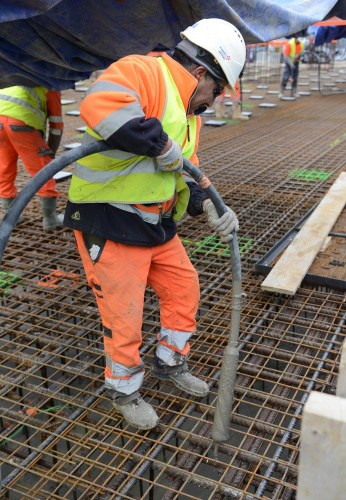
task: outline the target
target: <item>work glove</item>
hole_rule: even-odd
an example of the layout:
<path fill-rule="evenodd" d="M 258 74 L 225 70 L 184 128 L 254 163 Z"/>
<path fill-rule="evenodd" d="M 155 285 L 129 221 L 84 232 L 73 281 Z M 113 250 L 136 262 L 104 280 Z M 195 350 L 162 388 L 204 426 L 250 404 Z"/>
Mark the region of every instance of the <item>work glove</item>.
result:
<path fill-rule="evenodd" d="M 160 155 L 155 158 L 157 170 L 165 172 L 182 171 L 183 167 L 183 160 L 182 151 L 179 145 L 175 141 L 171 141 L 171 145 L 169 149 L 165 153 Z"/>
<path fill-rule="evenodd" d="M 239 229 L 239 223 L 237 218 L 234 212 L 230 208 L 226 206 L 227 211 L 220 218 L 215 207 L 211 200 L 208 199 L 203 202 L 203 210 L 206 214 L 210 228 L 216 232 L 219 236 L 222 242 L 227 243 L 232 240 L 233 236 L 232 235 L 233 230 L 238 231 Z"/>
<path fill-rule="evenodd" d="M 287 57 L 284 57 L 285 62 L 289 65 L 291 69 L 294 69 L 294 63 L 290 57 L 286 56 Z"/>

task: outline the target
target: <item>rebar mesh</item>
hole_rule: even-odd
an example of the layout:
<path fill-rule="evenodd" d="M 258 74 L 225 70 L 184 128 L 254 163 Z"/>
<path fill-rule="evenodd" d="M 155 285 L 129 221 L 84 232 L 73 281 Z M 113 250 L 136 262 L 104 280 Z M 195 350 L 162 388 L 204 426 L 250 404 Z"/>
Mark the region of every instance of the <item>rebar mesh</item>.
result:
<path fill-rule="evenodd" d="M 165 383 L 159 385 L 150 375 L 149 367 L 154 353 L 159 323 L 158 301 L 151 291 L 147 290 L 144 309 L 142 358 L 148 368 L 142 392 L 145 399 L 155 407 L 160 417 L 160 424 L 155 430 L 137 432 L 125 423 L 112 407 L 103 387 L 104 362 L 100 321 L 92 292 L 88 289 L 71 231 L 64 229 L 45 234 L 41 228 L 39 205 L 34 199 L 24 213 L 24 222 L 13 230 L 1 270 L 0 395 L 0 449 L 1 495 L 10 499 L 179 499 L 265 498 L 288 499 L 295 497 L 298 470 L 300 423 L 303 406 L 312 389 L 334 394 L 341 346 L 345 337 L 345 300 L 342 291 L 303 285 L 293 297 L 278 296 L 260 291 L 262 278 L 254 273 L 254 264 L 320 200 L 343 168 L 346 151 L 345 121 L 341 95 L 325 96 L 314 93 L 293 102 L 280 102 L 274 94 L 265 97 L 278 104 L 275 109 L 262 109 L 252 104 L 245 94 L 244 103 L 252 106 L 254 116 L 244 124 L 230 122 L 222 128 L 203 127 L 200 154 L 201 164 L 226 203 L 234 208 L 240 219 L 239 241 L 242 259 L 244 299 L 241 318 L 240 357 L 231 422 L 231 440 L 220 446 L 216 455 L 211 435 L 223 350 L 227 343 L 230 324 L 232 275 L 228 248 L 210 233 L 204 218 L 186 218 L 179 226 L 179 233 L 199 274 L 201 286 L 201 300 L 198 315 L 198 330 L 193 340 L 189 363 L 195 374 L 208 382 L 211 394 L 203 400 L 194 399 Z M 82 124 L 79 116 L 66 118 L 65 142 L 78 140 L 75 128 Z M 63 207 L 68 185 L 61 182 L 59 206 Z M 23 173 L 19 183 L 28 181 Z M 76 94 L 66 91 L 66 97 Z"/>

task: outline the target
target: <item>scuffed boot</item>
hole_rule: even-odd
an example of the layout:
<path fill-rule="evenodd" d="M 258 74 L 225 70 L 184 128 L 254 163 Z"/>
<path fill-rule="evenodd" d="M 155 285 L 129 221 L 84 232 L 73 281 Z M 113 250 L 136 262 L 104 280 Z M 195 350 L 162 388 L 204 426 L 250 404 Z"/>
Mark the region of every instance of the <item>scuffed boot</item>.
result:
<path fill-rule="evenodd" d="M 40 201 L 42 209 L 43 215 L 43 230 L 49 230 L 54 229 L 63 225 L 64 214 L 56 214 L 56 197 L 40 197 Z"/>
<path fill-rule="evenodd" d="M 1 205 L 6 212 L 10 206 L 15 199 L 16 198 L 0 198 L 0 201 Z M 17 223 L 21 223 L 23 221 L 23 217 L 21 216 L 19 216 Z"/>
<path fill-rule="evenodd" d="M 153 376 L 161 380 L 172 382 L 175 386 L 191 395 L 202 397 L 206 396 L 209 391 L 208 385 L 203 381 L 190 373 L 184 356 L 178 353 L 175 353 L 175 357 L 179 364 L 172 366 L 165 365 L 155 354 L 154 357 L 152 367 L 152 372 Z"/>
<path fill-rule="evenodd" d="M 159 418 L 153 407 L 142 399 L 139 392 L 137 391 L 129 395 L 115 391 L 109 391 L 109 394 L 115 409 L 123 416 L 127 423 L 140 430 L 148 430 L 156 427 L 159 422 Z"/>

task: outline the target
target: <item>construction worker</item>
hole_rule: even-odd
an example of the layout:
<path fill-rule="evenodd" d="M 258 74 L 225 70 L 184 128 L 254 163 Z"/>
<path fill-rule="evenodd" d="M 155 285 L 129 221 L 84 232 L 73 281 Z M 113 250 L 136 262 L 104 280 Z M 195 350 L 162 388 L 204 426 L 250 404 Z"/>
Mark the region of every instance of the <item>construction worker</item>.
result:
<path fill-rule="evenodd" d="M 299 62 L 304 49 L 304 43 L 300 41 L 296 34 L 284 45 L 283 52 L 283 56 L 285 63 L 285 67 L 283 76 L 281 84 L 281 90 L 279 94 L 279 98 L 283 97 L 289 78 L 292 82 L 291 93 L 291 97 L 296 97 L 299 69 Z"/>
<path fill-rule="evenodd" d="M 248 117 L 242 114 L 241 107 L 241 100 L 239 79 L 234 86 L 235 95 L 231 96 L 232 104 L 232 119 L 237 120 L 248 120 Z M 220 96 L 216 97 L 214 105 L 216 118 L 217 120 L 221 120 L 227 118 L 226 101 L 226 94 L 225 89 Z"/>
<path fill-rule="evenodd" d="M 6 211 L 18 193 L 15 184 L 18 165 L 18 157 L 20 157 L 28 173 L 33 176 L 52 160 L 59 146 L 63 130 L 63 123 L 61 107 L 61 92 L 43 87 L 34 87 L 15 86 L 7 88 L 0 89 L 0 203 Z M 56 200 L 59 194 L 56 189 L 55 179 L 51 179 L 38 191 L 43 213 L 43 230 L 53 229 L 63 224 L 63 215 L 56 215 Z M 46 142 L 46 123 L 48 119 L 49 125 L 48 139 Z"/>
<path fill-rule="evenodd" d="M 242 105 L 241 84 L 241 80 L 243 72 L 243 69 L 238 80 L 235 85 L 235 96 L 233 96 L 232 101 L 232 118 L 238 120 L 247 120 L 250 118 L 247 116 L 242 114 Z"/>
<path fill-rule="evenodd" d="M 207 383 L 192 375 L 188 369 L 187 360 L 190 348 L 189 340 L 195 331 L 199 294 L 198 277 L 177 234 L 176 221 L 182 218 L 186 210 L 193 216 L 206 213 L 210 226 L 226 243 L 232 238 L 231 231 L 239 229 L 235 213 L 230 209 L 220 218 L 204 191 L 183 172 L 183 157 L 199 165 L 196 153 L 201 121 L 198 115 L 211 106 L 227 84 L 232 90 L 245 61 L 245 45 L 242 36 L 232 24 L 220 19 L 204 19 L 189 27 L 181 33 L 182 40 L 171 55 L 163 52 L 157 57 L 134 55 L 122 58 L 110 66 L 89 89 L 81 105 L 80 112 L 88 127 L 82 144 L 105 140 L 111 150 L 83 158 L 76 163 L 70 187 L 64 222 L 75 231 L 78 248 L 89 284 L 94 292 L 102 320 L 106 363 L 105 384 L 114 406 L 131 425 L 139 429 L 150 429 L 157 425 L 158 417 L 153 407 L 142 399 L 139 392 L 144 378 L 144 365 L 140 355 L 142 321 L 146 284 L 150 285 L 160 298 L 160 328 L 151 374 L 160 380 L 168 381 L 192 396 L 203 397 L 209 392 Z"/>
<path fill-rule="evenodd" d="M 217 120 L 221 120 L 227 117 L 227 112 L 225 103 L 226 97 L 226 92 L 224 89 L 223 92 L 218 96 L 216 98 L 214 102 L 215 113 L 216 117 Z"/>

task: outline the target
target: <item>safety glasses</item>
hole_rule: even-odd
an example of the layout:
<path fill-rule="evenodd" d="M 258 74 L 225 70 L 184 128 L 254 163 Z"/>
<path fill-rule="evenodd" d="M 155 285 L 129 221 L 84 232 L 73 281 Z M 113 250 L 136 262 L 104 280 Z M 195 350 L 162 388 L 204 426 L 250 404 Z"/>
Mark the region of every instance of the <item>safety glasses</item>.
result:
<path fill-rule="evenodd" d="M 220 87 L 217 83 L 217 85 L 213 90 L 213 95 L 215 98 L 219 96 L 223 93 L 224 89 L 225 88 Z"/>
<path fill-rule="evenodd" d="M 213 94 L 214 98 L 218 97 L 219 96 L 223 93 L 224 89 L 225 88 L 219 85 L 219 81 L 210 73 L 209 74 L 215 83 L 216 85 L 214 89 L 213 90 Z"/>

